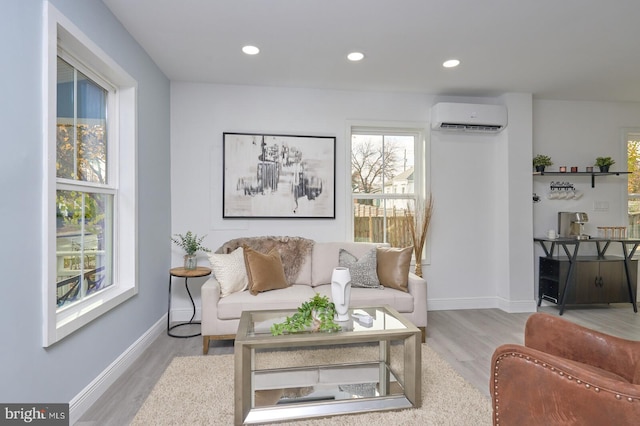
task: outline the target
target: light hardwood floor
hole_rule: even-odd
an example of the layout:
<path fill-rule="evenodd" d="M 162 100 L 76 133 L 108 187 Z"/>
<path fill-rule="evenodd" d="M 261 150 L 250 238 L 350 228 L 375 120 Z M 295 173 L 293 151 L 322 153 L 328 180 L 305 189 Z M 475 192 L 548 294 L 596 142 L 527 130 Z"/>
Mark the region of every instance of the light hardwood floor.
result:
<path fill-rule="evenodd" d="M 427 344 L 438 353 L 467 380 L 488 396 L 489 390 L 490 359 L 496 347 L 506 343 L 522 343 L 524 325 L 530 313 L 510 314 L 497 309 L 434 311 L 428 312 Z M 198 337 L 183 339 L 172 338 L 164 334 L 159 336 L 127 372 L 112 385 L 101 399 L 90 408 L 75 425 L 80 426 L 94 425 L 107 426 L 120 426 L 129 424 L 161 375 L 174 357 L 202 355 L 202 339 Z M 564 312 L 563 318 L 585 326 L 627 339 L 640 340 L 640 314 L 634 313 L 629 303 L 620 305 L 568 308 Z M 233 353 L 233 341 L 218 341 L 212 343 L 208 356 Z M 558 315 L 558 308 L 554 306 L 542 307 L 538 310 Z"/>

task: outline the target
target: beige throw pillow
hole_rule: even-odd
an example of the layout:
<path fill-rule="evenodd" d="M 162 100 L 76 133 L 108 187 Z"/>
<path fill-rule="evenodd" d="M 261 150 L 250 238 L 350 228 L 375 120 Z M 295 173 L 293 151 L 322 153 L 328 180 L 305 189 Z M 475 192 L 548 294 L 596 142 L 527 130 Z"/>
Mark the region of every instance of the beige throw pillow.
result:
<path fill-rule="evenodd" d="M 223 254 L 209 253 L 209 259 L 213 274 L 220 284 L 221 292 L 220 297 L 225 297 L 233 293 L 245 290 L 248 286 L 248 278 L 245 265 L 243 248 L 239 247 L 230 254 Z"/>
<path fill-rule="evenodd" d="M 256 295 L 261 292 L 288 287 L 281 258 L 279 252 L 274 248 L 266 254 L 261 253 L 252 249 L 248 246 L 244 246 L 244 259 L 249 282 L 249 290 L 252 295 Z"/>
<path fill-rule="evenodd" d="M 381 284 L 385 287 L 393 288 L 404 292 L 408 292 L 408 275 L 410 268 L 410 263 L 413 251 L 413 246 L 404 248 L 377 247 L 377 273 Z"/>

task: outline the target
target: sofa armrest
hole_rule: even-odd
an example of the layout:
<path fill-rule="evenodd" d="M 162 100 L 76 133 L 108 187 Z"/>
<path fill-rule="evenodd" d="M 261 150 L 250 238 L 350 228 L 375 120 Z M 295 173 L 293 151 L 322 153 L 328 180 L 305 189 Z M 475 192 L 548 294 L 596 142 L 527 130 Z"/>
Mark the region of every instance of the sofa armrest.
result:
<path fill-rule="evenodd" d="M 408 290 L 414 299 L 414 318 L 417 324 L 427 324 L 427 283 L 425 279 L 418 276 L 412 272 L 409 272 L 408 279 Z"/>
<path fill-rule="evenodd" d="M 217 319 L 217 307 L 220 297 L 221 291 L 219 282 L 212 275 L 203 285 L 201 289 L 201 299 L 202 303 L 201 307 L 202 317 L 202 335 L 209 334 L 208 327 L 209 324 L 213 324 Z"/>
<path fill-rule="evenodd" d="M 494 424 L 515 425 L 519 424 L 536 425 L 565 424 L 631 424 L 637 421 L 640 411 L 640 385 L 629 383 L 622 378 L 596 368 L 520 345 L 510 344 L 498 347 L 493 354 L 491 366 L 490 389 L 494 411 L 493 416 Z"/>
<path fill-rule="evenodd" d="M 426 297 L 426 281 L 424 278 L 417 276 L 414 272 L 409 272 L 408 277 L 408 288 L 409 292 L 413 295 L 422 292 L 423 292 Z"/>
<path fill-rule="evenodd" d="M 605 334 L 576 324 L 559 317 L 543 313 L 534 313 L 527 321 L 525 328 L 525 346 L 554 355 L 594 366 L 621 376 L 630 381 L 637 381 L 640 377 L 634 377 L 640 374 L 640 342 L 628 340 Z"/>

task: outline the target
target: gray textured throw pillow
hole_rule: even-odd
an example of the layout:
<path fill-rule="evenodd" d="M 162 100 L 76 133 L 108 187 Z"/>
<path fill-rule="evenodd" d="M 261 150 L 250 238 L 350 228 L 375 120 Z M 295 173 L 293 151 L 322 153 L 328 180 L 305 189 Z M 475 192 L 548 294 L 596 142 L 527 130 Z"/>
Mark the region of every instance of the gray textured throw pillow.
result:
<path fill-rule="evenodd" d="M 381 289 L 383 288 L 379 281 L 377 274 L 377 259 L 376 248 L 373 248 L 359 259 L 345 249 L 340 249 L 339 254 L 339 266 L 349 268 L 350 272 L 352 287 L 370 288 Z"/>

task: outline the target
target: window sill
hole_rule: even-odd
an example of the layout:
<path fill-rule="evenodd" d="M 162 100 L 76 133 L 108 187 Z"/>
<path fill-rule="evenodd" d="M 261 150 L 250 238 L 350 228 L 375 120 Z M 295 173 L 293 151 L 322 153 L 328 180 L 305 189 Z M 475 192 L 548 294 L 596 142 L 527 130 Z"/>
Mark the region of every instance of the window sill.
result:
<path fill-rule="evenodd" d="M 128 287 L 114 285 L 114 286 L 87 298 L 79 303 L 61 311 L 56 314 L 56 321 L 55 334 L 51 340 L 44 346 L 49 346 L 81 328 L 100 316 L 137 294 L 137 290 L 135 286 L 126 286 Z"/>

